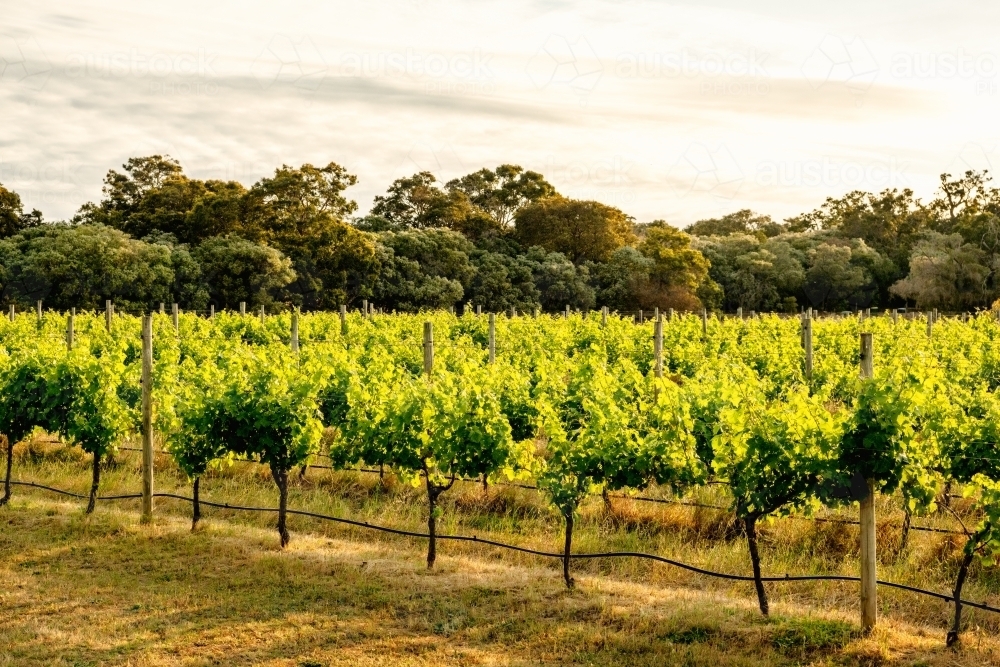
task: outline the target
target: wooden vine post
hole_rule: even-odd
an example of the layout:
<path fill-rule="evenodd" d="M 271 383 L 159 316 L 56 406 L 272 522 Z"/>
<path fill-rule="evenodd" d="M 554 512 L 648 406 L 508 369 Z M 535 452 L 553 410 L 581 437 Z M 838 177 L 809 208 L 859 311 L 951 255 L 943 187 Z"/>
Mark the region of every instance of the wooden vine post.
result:
<path fill-rule="evenodd" d="M 662 315 L 656 318 L 654 325 L 654 348 L 655 370 L 655 375 L 658 379 L 663 377 L 663 322 Z"/>
<path fill-rule="evenodd" d="M 163 315 L 164 313 L 165 315 L 165 303 L 161 302 L 160 301 L 159 308 L 159 314 Z"/>
<path fill-rule="evenodd" d="M 210 321 L 214 321 L 215 315 L 215 307 L 213 303 L 212 305 L 210 305 L 209 313 L 209 317 Z"/>
<path fill-rule="evenodd" d="M 423 347 L 424 357 L 424 371 L 429 380 L 433 370 L 434 359 L 433 338 L 433 323 L 429 321 L 424 323 Z M 491 318 L 493 317 L 491 313 Z"/>
<path fill-rule="evenodd" d="M 933 312 L 929 311 L 927 314 L 926 326 L 928 340 L 932 338 L 932 333 L 934 318 Z"/>
<path fill-rule="evenodd" d="M 488 323 L 488 345 L 489 363 L 491 364 L 495 363 L 495 347 L 496 343 L 495 334 L 495 314 L 490 313 Z"/>
<path fill-rule="evenodd" d="M 68 351 L 72 351 L 74 343 L 74 333 L 75 335 L 74 326 L 74 314 L 72 313 L 67 316 L 67 330 L 66 334 L 67 348 Z"/>
<path fill-rule="evenodd" d="M 737 317 L 741 320 L 743 320 L 743 308 L 738 306 L 737 311 Z"/>
<path fill-rule="evenodd" d="M 708 320 L 707 309 L 703 308 L 701 312 L 702 331 L 703 337 L 707 337 L 707 332 Z"/>
<path fill-rule="evenodd" d="M 804 352 L 804 372 L 807 380 L 811 379 L 813 371 L 813 339 L 812 318 L 807 315 L 802 320 L 802 337 Z"/>
<path fill-rule="evenodd" d="M 42 300 L 38 300 L 37 303 L 37 317 L 39 321 L 40 323 L 42 319 Z"/>
<path fill-rule="evenodd" d="M 866 633 L 871 632 L 877 624 L 877 591 L 875 489 L 874 479 L 866 479 L 868 490 L 867 495 L 860 503 L 860 546 L 861 568 L 861 602 L 862 630 Z M 862 380 L 870 380 L 873 376 L 873 341 L 871 333 L 860 333 L 860 372 Z"/>
<path fill-rule="evenodd" d="M 153 514 L 153 447 L 152 424 L 152 379 L 153 363 L 152 340 L 152 316 L 145 315 L 142 322 L 142 369 L 141 384 L 142 396 L 141 407 L 142 429 L 142 515 L 141 519 L 143 523 L 151 523 Z"/>
<path fill-rule="evenodd" d="M 172 306 L 171 317 L 172 315 L 172 321 L 175 331 L 179 331 L 179 307 L 177 303 L 173 303 Z"/>
<path fill-rule="evenodd" d="M 347 305 L 340 305 L 340 312 L 341 335 L 346 336 L 348 332 L 347 317 Z"/>
<path fill-rule="evenodd" d="M 12 323 L 15 319 L 15 306 L 10 304 L 9 309 L 9 319 Z"/>
<path fill-rule="evenodd" d="M 295 353 L 299 353 L 299 313 L 297 308 L 292 312 L 291 327 L 291 351 Z"/>
<path fill-rule="evenodd" d="M 607 323 L 608 311 L 608 307 L 604 306 L 606 307 L 602 307 L 601 312 L 602 322 L 602 326 L 606 327 Z"/>

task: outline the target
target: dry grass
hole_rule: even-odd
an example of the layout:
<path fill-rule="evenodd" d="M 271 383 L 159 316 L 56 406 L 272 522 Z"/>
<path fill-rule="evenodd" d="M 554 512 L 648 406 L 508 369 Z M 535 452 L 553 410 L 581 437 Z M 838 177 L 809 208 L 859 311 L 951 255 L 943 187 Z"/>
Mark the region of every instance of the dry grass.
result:
<path fill-rule="evenodd" d="M 470 544 L 442 543 L 436 572 L 425 571 L 422 542 L 293 517 L 293 542 L 280 552 L 270 516 L 207 509 L 203 528 L 192 535 L 185 503 L 159 500 L 155 525 L 139 526 L 135 502 L 105 503 L 88 519 L 78 503 L 17 487 L 12 505 L 0 510 L 0 665 L 420 665 L 569 664 L 604 665 L 1000 665 L 997 619 L 973 612 L 962 649 L 945 649 L 943 639 L 949 608 L 942 603 L 886 590 L 881 593 L 881 627 L 872 638 L 856 635 L 856 592 L 854 586 L 822 583 L 771 585 L 773 618 L 760 618 L 750 585 L 708 579 L 639 561 L 591 562 L 576 568 L 577 591 L 565 591 L 554 562 Z M 578 550 L 629 549 L 651 551 L 717 570 L 748 571 L 745 543 L 719 512 L 614 499 L 609 513 L 598 498 L 584 508 L 576 542 Z M 485 498 L 480 486 L 469 484 L 447 492 L 443 532 L 470 533 L 550 550 L 559 548 L 560 520 L 533 492 L 494 487 Z M 311 470 L 292 492 L 293 507 L 419 530 L 426 517 L 421 490 L 366 475 Z M 851 526 L 784 520 L 766 525 L 762 536 L 767 572 L 854 572 L 856 534 Z M 879 576 L 947 591 L 957 545 L 944 535 L 912 534 L 910 547 L 884 564 Z M 87 461 L 56 442 L 19 444 L 14 476 L 81 491 L 88 487 Z M 241 463 L 204 481 L 203 498 L 273 506 L 275 491 L 265 469 Z M 103 478 L 103 493 L 134 491 L 138 483 L 135 455 L 123 454 Z M 976 572 L 968 596 L 996 601 L 997 582 L 990 572 Z M 156 489 L 186 491 L 186 481 L 162 458 Z M 882 540 L 897 539 L 889 521 Z"/>

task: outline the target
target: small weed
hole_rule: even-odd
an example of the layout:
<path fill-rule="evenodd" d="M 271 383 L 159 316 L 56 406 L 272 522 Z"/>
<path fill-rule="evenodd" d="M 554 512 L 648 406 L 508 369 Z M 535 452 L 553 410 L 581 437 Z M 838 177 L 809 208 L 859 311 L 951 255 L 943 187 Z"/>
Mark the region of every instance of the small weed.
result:
<path fill-rule="evenodd" d="M 663 638 L 675 644 L 687 645 L 705 642 L 717 633 L 717 629 L 707 626 L 697 625 L 685 629 L 672 632 L 665 635 Z"/>
<path fill-rule="evenodd" d="M 841 649 L 849 643 L 854 634 L 854 628 L 849 624 L 838 621 L 833 621 L 811 618 L 792 619 L 781 619 L 781 623 L 772 636 L 771 643 L 776 649 L 785 654 L 804 654 L 822 650 Z"/>

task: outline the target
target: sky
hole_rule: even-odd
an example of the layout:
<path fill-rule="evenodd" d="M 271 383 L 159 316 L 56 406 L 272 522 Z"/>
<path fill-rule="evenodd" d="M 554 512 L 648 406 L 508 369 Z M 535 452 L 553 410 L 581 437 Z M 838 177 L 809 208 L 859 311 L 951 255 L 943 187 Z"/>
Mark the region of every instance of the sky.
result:
<path fill-rule="evenodd" d="M 933 198 L 940 173 L 1000 167 L 1000 3 L 992 2 L 719 0 L 699 2 L 648 0 L 452 0 L 225 2 L 68 2 L 0 0 L 0 182 L 51 220 L 68 219 L 84 202 L 99 200 L 103 176 L 131 156 L 169 153 L 191 177 L 234 179 L 250 185 L 282 165 L 339 163 L 360 179 L 348 192 L 363 214 L 394 179 L 428 170 L 444 181 L 481 168 L 510 163 L 541 172 L 563 194 L 617 206 L 640 221 L 664 219 L 678 227 L 747 207 L 780 219 L 814 209 L 827 198 L 855 190 L 910 188 L 923 200 Z"/>

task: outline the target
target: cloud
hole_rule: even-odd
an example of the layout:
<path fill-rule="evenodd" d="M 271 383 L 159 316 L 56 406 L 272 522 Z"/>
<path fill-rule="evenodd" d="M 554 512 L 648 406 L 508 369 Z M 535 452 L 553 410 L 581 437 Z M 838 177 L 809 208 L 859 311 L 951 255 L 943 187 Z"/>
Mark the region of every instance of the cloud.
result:
<path fill-rule="evenodd" d="M 983 20 L 956 19 L 925 4 L 914 7 L 909 24 L 877 20 L 896 11 L 866 3 L 868 21 L 854 25 L 826 6 L 769 1 L 670 4 L 637 0 L 591 0 L 584 2 L 409 0 L 367 7 L 338 1 L 317 5 L 291 0 L 280 8 L 246 6 L 235 16 L 230 8 L 188 0 L 139 7 L 112 0 L 85 7 L 40 0 L 8 8 L 0 42 L 0 178 L 52 218 L 68 218 L 85 200 L 99 198 L 102 176 L 137 151 L 171 151 L 197 177 L 234 178 L 250 184 L 282 164 L 339 162 L 361 178 L 351 193 L 362 210 L 400 174 L 428 166 L 445 176 L 511 161 L 547 173 L 560 191 L 617 204 L 639 219 L 668 218 L 680 225 L 730 207 L 752 207 L 779 217 L 799 212 L 848 187 L 855 172 L 872 173 L 883 165 L 905 165 L 904 175 L 922 197 L 932 193 L 937 174 L 955 164 L 996 164 L 994 121 L 1000 109 L 1000 92 L 980 80 L 889 77 L 893 54 L 953 53 L 955 44 L 937 36 L 940 25 L 979 53 L 995 48 L 990 23 L 1000 10 L 986 10 Z M 757 178 L 760 165 L 774 165 L 777 174 L 804 174 L 817 164 L 837 179 L 775 178 L 775 186 Z"/>

